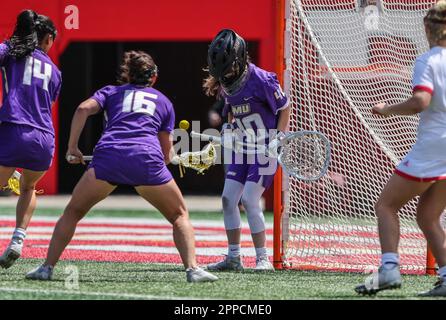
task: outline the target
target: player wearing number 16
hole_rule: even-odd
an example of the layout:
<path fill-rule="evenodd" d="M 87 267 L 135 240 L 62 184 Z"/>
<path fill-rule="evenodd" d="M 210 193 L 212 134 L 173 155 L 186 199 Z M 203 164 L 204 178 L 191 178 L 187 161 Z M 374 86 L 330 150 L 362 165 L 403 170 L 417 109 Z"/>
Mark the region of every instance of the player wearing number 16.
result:
<path fill-rule="evenodd" d="M 181 193 L 166 166 L 173 152 L 171 134 L 174 128 L 175 116 L 172 104 L 167 97 L 152 87 L 158 76 L 158 69 L 150 55 L 144 52 L 132 51 L 125 53 L 119 81 L 122 85 L 116 86 L 107 86 L 99 90 L 89 99 L 80 104 L 73 118 L 71 128 L 67 157 L 72 164 L 83 162 L 83 155 L 78 148 L 79 137 L 88 117 L 104 110 L 107 123 L 101 138 L 95 148 L 90 166 L 76 186 L 71 199 L 55 228 L 49 248 L 47 258 L 43 265 L 27 274 L 27 279 L 51 280 L 53 269 L 74 234 L 77 224 L 93 206 L 105 198 L 120 184 L 133 186 L 141 197 L 154 205 L 173 226 L 173 237 L 187 272 L 187 281 L 192 282 L 214 281 L 218 278 L 196 266 L 194 232 L 189 220 L 188 213 Z"/>
<path fill-rule="evenodd" d="M 52 104 L 58 96 L 61 86 L 61 73 L 47 54 L 56 38 L 56 30 L 52 21 L 47 17 L 30 10 L 19 13 L 13 34 L 10 39 L 0 45 L 0 69 L 2 73 L 3 87 L 3 99 L 0 112 L 0 189 L 8 185 L 8 180 L 13 176 L 19 176 L 15 172 L 15 168 L 23 168 L 23 173 L 20 179 L 20 195 L 17 206 L 16 219 L 16 226 L 10 243 L 0 259 L 0 267 L 9 268 L 20 257 L 27 228 L 36 206 L 35 185 L 49 168 L 53 158 L 55 142 L 51 113 Z"/>

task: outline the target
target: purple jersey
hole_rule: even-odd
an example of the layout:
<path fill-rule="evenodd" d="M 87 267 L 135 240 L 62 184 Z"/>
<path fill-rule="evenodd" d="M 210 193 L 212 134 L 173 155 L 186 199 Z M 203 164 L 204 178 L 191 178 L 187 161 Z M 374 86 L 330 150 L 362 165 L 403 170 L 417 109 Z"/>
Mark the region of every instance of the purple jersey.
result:
<path fill-rule="evenodd" d="M 97 91 L 91 98 L 97 101 L 105 113 L 106 126 L 103 134 L 96 147 L 99 148 L 103 146 L 122 144 L 131 145 L 129 144 L 151 145 L 154 143 L 159 143 L 157 135 L 161 131 L 165 131 L 169 132 L 173 131 L 175 123 L 175 116 L 172 104 L 168 98 L 154 88 L 137 86 L 130 84 L 119 86 L 107 86 Z"/>
<path fill-rule="evenodd" d="M 175 116 L 172 104 L 162 93 L 154 89 L 127 84 L 122 86 L 108 86 L 101 89 L 94 94 L 92 98 L 97 101 L 105 113 L 106 125 L 103 135 L 96 146 L 90 168 L 94 168 L 96 178 L 117 185 L 122 184 L 134 186 L 147 185 L 160 185 L 169 182 L 172 177 L 164 162 L 164 158 L 157 134 L 161 131 L 171 132 L 174 128 Z"/>
<path fill-rule="evenodd" d="M 3 80 L 3 100 L 0 109 L 0 121 L 31 126 L 38 129 L 48 132 L 54 135 L 51 107 L 53 102 L 57 99 L 61 88 L 61 73 L 57 67 L 51 60 L 48 55 L 39 49 L 34 50 L 30 55 L 21 59 L 17 59 L 9 55 L 9 47 L 5 42 L 0 45 L 0 68 L 2 72 Z"/>
<path fill-rule="evenodd" d="M 278 119 L 278 112 L 288 106 L 288 99 L 283 92 L 275 74 L 266 71 L 259 68 L 253 64 L 249 64 L 247 78 L 242 86 L 238 91 L 231 95 L 227 94 L 223 89 L 222 95 L 225 100 L 225 105 L 223 113 L 225 115 L 231 112 L 235 120 L 235 126 L 243 131 L 245 135 L 243 138 L 246 141 L 248 137 L 252 138 L 252 134 L 256 133 L 255 142 L 259 144 L 264 144 L 268 143 L 270 134 L 267 130 L 273 130 L 277 129 Z M 244 155 L 241 163 L 235 160 L 235 154 L 233 154 L 233 158 L 227 172 L 226 178 L 234 180 L 244 184 L 249 181 L 261 184 L 264 188 L 268 188 L 272 183 L 276 169 L 277 161 L 269 158 L 254 156 Z M 270 161 L 263 161 L 268 158 Z M 251 143 L 255 141 L 249 139 Z"/>
<path fill-rule="evenodd" d="M 278 112 L 288 106 L 288 99 L 283 92 L 275 74 L 259 68 L 253 64 L 249 64 L 247 78 L 243 86 L 234 95 L 228 95 L 223 89 L 222 95 L 225 100 L 225 106 L 223 112 L 223 116 L 231 112 L 236 122 L 236 126 L 244 131 L 249 130 L 269 130 L 277 128 L 278 116 Z"/>

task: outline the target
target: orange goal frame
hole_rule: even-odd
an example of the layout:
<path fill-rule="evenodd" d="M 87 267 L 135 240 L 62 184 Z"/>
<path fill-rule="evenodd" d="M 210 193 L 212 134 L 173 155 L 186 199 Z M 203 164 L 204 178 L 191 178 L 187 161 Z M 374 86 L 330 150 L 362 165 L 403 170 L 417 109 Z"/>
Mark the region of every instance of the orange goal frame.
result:
<path fill-rule="evenodd" d="M 282 179 L 283 175 L 282 168 L 279 166 L 274 179 L 274 196 L 273 194 L 274 208 L 273 243 L 273 264 L 276 269 L 283 269 L 282 235 L 282 216 L 284 207 L 283 206 L 283 183 Z M 285 16 L 286 4 L 287 0 L 277 0 L 277 19 L 276 17 L 277 24 L 276 33 L 277 45 L 276 72 L 279 80 L 282 86 L 284 85 L 285 56 L 285 52 L 284 48 L 285 42 L 284 38 L 286 25 L 285 22 L 286 17 Z"/>
<path fill-rule="evenodd" d="M 274 213 L 273 236 L 273 264 L 276 269 L 282 269 L 286 268 L 283 261 L 282 226 L 282 218 L 284 209 L 283 200 L 283 172 L 280 166 L 279 166 L 274 179 L 274 186 L 273 203 Z M 284 85 L 285 59 L 285 45 L 286 23 L 286 14 L 287 10 L 286 6 L 290 0 L 277 0 L 276 9 L 276 27 L 277 53 L 275 67 L 278 78 L 282 86 Z M 428 245 L 426 260 L 426 275 L 436 275 L 436 262 Z M 307 5 L 310 5 L 312 0 L 307 0 Z"/>

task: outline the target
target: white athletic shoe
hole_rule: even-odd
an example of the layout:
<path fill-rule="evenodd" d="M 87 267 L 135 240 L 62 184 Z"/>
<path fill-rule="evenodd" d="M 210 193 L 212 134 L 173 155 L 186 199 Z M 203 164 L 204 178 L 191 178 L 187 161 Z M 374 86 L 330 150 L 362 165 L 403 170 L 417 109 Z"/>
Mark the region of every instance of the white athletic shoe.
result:
<path fill-rule="evenodd" d="M 207 269 L 213 271 L 243 271 L 244 267 L 240 256 L 236 257 L 233 257 L 225 256 L 225 259 L 219 262 L 207 265 Z"/>
<path fill-rule="evenodd" d="M 47 281 L 52 280 L 53 272 L 54 267 L 42 265 L 26 274 L 25 278 L 31 280 L 40 280 Z"/>
<path fill-rule="evenodd" d="M 218 279 L 219 278 L 204 270 L 199 267 L 195 267 L 197 268 L 190 268 L 186 269 L 187 281 L 192 283 L 205 282 L 210 282 L 217 281 Z"/>
<path fill-rule="evenodd" d="M 256 259 L 256 266 L 254 270 L 255 271 L 270 271 L 274 272 L 275 270 L 274 266 L 273 265 L 269 260 L 268 256 L 261 256 Z"/>
<path fill-rule="evenodd" d="M 399 265 L 395 264 L 394 266 L 389 268 L 381 266 L 378 271 L 377 276 L 373 275 L 368 277 L 365 283 L 356 287 L 355 290 L 358 294 L 365 295 L 373 295 L 380 291 L 387 290 L 397 289 L 401 288 L 402 281 L 400 272 Z"/>
<path fill-rule="evenodd" d="M 418 296 L 423 297 L 446 297 L 446 280 L 442 279 L 440 279 L 434 284 L 434 288 L 430 290 L 423 292 L 419 293 Z"/>
<path fill-rule="evenodd" d="M 6 249 L 3 254 L 0 258 L 0 266 L 5 269 L 6 269 L 10 268 L 21 255 L 22 250 L 23 246 L 23 240 L 19 240 L 21 241 L 11 241 L 11 242 Z"/>

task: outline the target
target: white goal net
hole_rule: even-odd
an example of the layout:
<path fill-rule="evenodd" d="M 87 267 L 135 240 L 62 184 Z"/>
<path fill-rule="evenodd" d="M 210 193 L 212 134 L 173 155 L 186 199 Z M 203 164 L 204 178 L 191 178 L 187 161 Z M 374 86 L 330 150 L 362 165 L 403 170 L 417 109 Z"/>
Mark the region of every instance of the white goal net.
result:
<path fill-rule="evenodd" d="M 293 108 L 290 131 L 307 130 L 316 130 L 325 134 L 332 142 L 332 161 L 327 175 L 316 183 L 303 183 L 291 178 L 285 183 L 286 193 L 285 213 L 283 219 L 283 262 L 294 268 L 345 271 L 362 271 L 379 263 L 380 250 L 374 208 L 374 204 L 397 163 L 408 152 L 415 141 L 418 116 L 382 118 L 371 114 L 371 105 L 381 102 L 401 102 L 412 94 L 411 79 L 415 58 L 429 48 L 424 35 L 423 16 L 436 0 L 289 0 L 286 30 L 286 48 L 287 68 L 285 78 L 285 86 L 291 98 Z M 400 252 L 403 271 L 410 273 L 424 273 L 426 265 L 426 243 L 415 221 L 416 202 L 412 201 L 400 211 L 401 233 Z"/>

